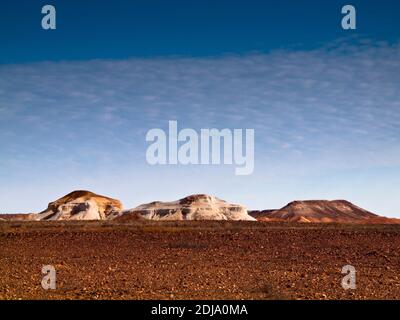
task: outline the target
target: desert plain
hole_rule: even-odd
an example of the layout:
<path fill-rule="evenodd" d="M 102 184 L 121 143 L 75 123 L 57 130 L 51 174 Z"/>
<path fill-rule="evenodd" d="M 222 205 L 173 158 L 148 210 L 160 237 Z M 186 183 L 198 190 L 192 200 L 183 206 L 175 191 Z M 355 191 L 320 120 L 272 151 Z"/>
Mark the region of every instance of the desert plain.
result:
<path fill-rule="evenodd" d="M 400 299 L 400 225 L 270 222 L 252 221 L 0 221 L 0 299 L 258 299 Z M 41 271 L 44 265 L 52 265 L 56 270 L 56 289 L 44 290 L 41 285 L 43 275 Z M 340 272 L 345 265 L 353 265 L 356 270 L 356 289 L 345 290 L 340 283 L 345 275 Z"/>

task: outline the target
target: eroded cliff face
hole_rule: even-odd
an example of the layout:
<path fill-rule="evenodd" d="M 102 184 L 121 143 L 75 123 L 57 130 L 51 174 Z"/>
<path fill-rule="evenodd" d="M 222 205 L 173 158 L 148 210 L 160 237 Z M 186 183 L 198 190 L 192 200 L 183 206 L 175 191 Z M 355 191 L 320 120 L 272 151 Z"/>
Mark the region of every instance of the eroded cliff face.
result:
<path fill-rule="evenodd" d="M 113 216 L 116 212 L 120 212 L 123 208 L 121 202 L 118 200 L 95 194 L 89 191 L 75 191 L 49 204 L 47 209 L 40 213 L 30 215 L 31 220 L 106 220 Z"/>
<path fill-rule="evenodd" d="M 240 205 L 230 204 L 213 196 L 205 195 L 194 195 L 186 197 L 177 201 L 167 202 L 163 202 L 157 201 L 141 205 L 132 209 L 124 210 L 120 201 L 93 193 L 88 191 L 75 191 L 49 204 L 47 209 L 40 213 L 29 215 L 30 220 L 115 220 L 123 221 L 130 220 L 219 220 L 254 221 L 256 220 L 248 215 L 246 207 Z"/>
<path fill-rule="evenodd" d="M 204 194 L 192 195 L 176 201 L 166 202 L 157 201 L 140 205 L 136 208 L 124 210 L 121 201 L 93 193 L 89 191 L 74 191 L 48 205 L 47 209 L 39 213 L 29 214 L 0 215 L 0 221 L 15 220 L 110 220 L 122 221 L 143 220 L 176 220 L 188 220 L 261 221 L 298 222 L 347 223 L 378 224 L 400 224 L 400 219 L 391 219 L 379 216 L 344 200 L 316 200 L 294 201 L 280 209 L 275 210 L 249 211 L 242 205 L 231 204 L 216 197 Z"/>
<path fill-rule="evenodd" d="M 256 221 L 253 217 L 249 216 L 245 207 L 240 205 L 230 204 L 213 196 L 203 194 L 199 195 L 192 195 L 176 201 L 168 202 L 163 202 L 157 201 L 141 205 L 133 209 L 124 211 L 115 219 L 119 220 L 133 220 L 137 219 L 160 220 L 219 220 Z"/>

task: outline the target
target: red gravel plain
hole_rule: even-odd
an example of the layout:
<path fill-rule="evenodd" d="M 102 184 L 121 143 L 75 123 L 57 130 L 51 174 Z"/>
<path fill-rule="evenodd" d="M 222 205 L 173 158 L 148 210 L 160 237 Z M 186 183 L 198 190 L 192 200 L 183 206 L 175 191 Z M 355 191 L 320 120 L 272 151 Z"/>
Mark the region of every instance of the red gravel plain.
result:
<path fill-rule="evenodd" d="M 400 225 L 354 225 L 242 222 L 120 222 L 24 222 L 0 221 L 0 299 L 329 299 L 400 299 Z M 353 265 L 357 272 L 357 288 L 353 290 L 344 290 L 341 285 L 341 270 L 344 265 Z M 53 265 L 57 273 L 57 290 L 44 290 L 41 286 L 43 265 Z"/>

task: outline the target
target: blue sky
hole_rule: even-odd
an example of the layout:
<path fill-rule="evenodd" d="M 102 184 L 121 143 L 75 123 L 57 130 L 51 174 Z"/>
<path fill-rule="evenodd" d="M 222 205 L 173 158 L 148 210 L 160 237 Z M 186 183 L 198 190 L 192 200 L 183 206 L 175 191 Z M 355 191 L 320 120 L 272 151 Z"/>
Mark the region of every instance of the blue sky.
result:
<path fill-rule="evenodd" d="M 37 1 L 1 1 L 0 17 L 0 212 L 25 212 L 42 210 L 48 202 L 75 189 L 86 189 L 118 198 L 128 207 L 155 200 L 173 200 L 192 193 L 210 193 L 232 202 L 241 203 L 252 209 L 278 208 L 295 199 L 346 199 L 379 214 L 400 217 L 400 43 L 400 3 L 396 1 L 351 1 L 357 10 L 357 31 L 343 31 L 340 27 L 342 5 L 349 4 L 339 1 L 114 1 L 70 1 L 51 1 L 57 8 L 57 31 L 45 31 L 40 28 L 41 6 L 51 2 Z M 235 176 L 231 166 L 151 166 L 146 163 L 146 132 L 153 127 L 167 128 L 168 120 L 177 120 L 179 128 L 255 128 L 255 170 L 252 176 Z"/>

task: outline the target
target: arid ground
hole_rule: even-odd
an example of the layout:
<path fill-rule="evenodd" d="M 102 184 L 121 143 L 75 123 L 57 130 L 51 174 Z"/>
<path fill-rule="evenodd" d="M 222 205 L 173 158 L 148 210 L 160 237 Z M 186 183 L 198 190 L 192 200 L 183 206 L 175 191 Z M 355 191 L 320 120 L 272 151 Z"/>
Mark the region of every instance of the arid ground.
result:
<path fill-rule="evenodd" d="M 172 222 L 136 221 L 125 223 L 108 221 L 104 222 L 48 222 L 0 221 L 0 299 L 400 299 L 400 225 L 353 225 L 245 222 Z M 44 290 L 41 286 L 42 265 L 53 265 L 57 273 L 57 290 Z M 341 270 L 344 265 L 353 265 L 356 269 L 356 290 L 346 290 L 341 287 Z"/>

